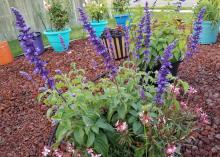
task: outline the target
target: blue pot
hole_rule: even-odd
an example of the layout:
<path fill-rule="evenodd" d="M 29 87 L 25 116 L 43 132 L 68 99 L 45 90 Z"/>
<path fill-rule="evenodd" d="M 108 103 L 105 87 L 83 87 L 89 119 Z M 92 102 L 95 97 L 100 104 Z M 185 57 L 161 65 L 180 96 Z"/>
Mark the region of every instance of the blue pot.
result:
<path fill-rule="evenodd" d="M 114 16 L 114 17 L 116 21 L 117 25 L 124 27 L 126 26 L 126 23 L 129 19 L 129 15 L 128 14 L 124 14 L 122 15 L 118 15 Z"/>
<path fill-rule="evenodd" d="M 96 33 L 97 38 L 98 37 L 101 37 L 101 35 L 105 29 L 107 24 L 109 23 L 106 21 L 102 21 L 98 22 L 94 21 L 92 23 L 91 21 L 91 26 L 92 26 Z"/>
<path fill-rule="evenodd" d="M 70 38 L 70 34 L 71 30 L 72 29 L 68 28 L 62 31 L 45 31 L 44 33 L 47 37 L 48 40 L 50 44 L 56 53 L 57 52 L 63 52 L 67 50 L 69 46 Z M 63 45 L 59 36 L 61 36 L 64 42 L 64 45 Z"/>
<path fill-rule="evenodd" d="M 219 25 L 217 24 L 218 25 L 213 25 L 212 22 L 208 21 L 203 21 L 202 24 L 202 31 L 200 35 L 199 43 L 202 44 L 211 44 L 216 43 L 219 29 Z"/>

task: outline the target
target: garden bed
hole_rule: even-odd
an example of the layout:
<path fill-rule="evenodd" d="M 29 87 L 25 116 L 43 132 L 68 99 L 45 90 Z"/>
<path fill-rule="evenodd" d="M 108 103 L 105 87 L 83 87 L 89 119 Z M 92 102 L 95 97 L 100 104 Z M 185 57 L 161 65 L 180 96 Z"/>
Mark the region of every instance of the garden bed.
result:
<path fill-rule="evenodd" d="M 0 128 L 0 156 L 9 157 L 40 156 L 44 145 L 46 145 L 51 131 L 51 123 L 45 118 L 47 107 L 46 107 L 37 103 L 36 99 L 38 88 L 43 85 L 41 79 L 32 75 L 34 83 L 26 81 L 19 73 L 19 71 L 32 72 L 32 66 L 26 61 L 24 57 L 20 57 L 11 64 L 0 67 L 0 111 L 1 115 L 0 119 L 1 123 Z M 204 156 L 211 157 L 218 157 L 220 154 L 220 131 L 220 65 L 220 48 L 219 43 L 211 46 L 200 46 L 198 54 L 188 61 L 183 62 L 180 67 L 179 74 L 180 78 L 188 82 L 199 91 L 198 92 L 193 101 L 195 105 L 200 105 L 205 109 L 210 117 L 210 125 L 201 126 L 199 130 L 195 131 L 193 135 L 196 138 L 190 138 L 184 149 L 184 156 L 189 157 L 200 157 Z M 79 68 L 85 69 L 87 78 L 92 80 L 105 71 L 103 62 L 101 57 L 97 56 L 87 40 L 79 40 L 71 43 L 70 49 L 72 50 L 71 53 L 53 53 L 51 49 L 48 49 L 42 56 L 43 59 L 48 62 L 48 69 L 51 69 L 53 74 L 56 69 L 66 72 L 70 70 L 70 63 L 75 62 Z M 96 68 L 94 69 L 95 62 L 98 63 Z"/>

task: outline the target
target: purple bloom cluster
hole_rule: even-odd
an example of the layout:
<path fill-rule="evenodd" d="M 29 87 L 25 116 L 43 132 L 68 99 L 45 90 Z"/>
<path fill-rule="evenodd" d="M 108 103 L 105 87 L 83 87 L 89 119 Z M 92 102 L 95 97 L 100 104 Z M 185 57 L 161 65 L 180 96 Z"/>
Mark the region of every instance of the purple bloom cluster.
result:
<path fill-rule="evenodd" d="M 185 58 L 187 59 L 191 58 L 194 53 L 196 53 L 197 48 L 198 46 L 200 35 L 200 34 L 202 31 L 202 24 L 204 15 L 206 11 L 206 8 L 202 8 L 199 13 L 197 19 L 194 23 L 194 26 L 193 33 L 190 35 L 187 47 L 187 52 L 186 50 Z"/>
<path fill-rule="evenodd" d="M 64 39 L 63 38 L 59 33 L 58 37 L 65 52 L 65 50 L 67 50 Z"/>
<path fill-rule="evenodd" d="M 150 50 L 149 52 L 150 45 L 151 29 L 151 15 L 149 9 L 147 1 L 146 4 L 144 11 L 145 9 L 145 27 L 144 32 L 145 36 L 144 40 L 144 44 L 146 48 L 146 50 L 144 50 L 144 60 L 147 62 L 149 62 L 149 58 Z"/>
<path fill-rule="evenodd" d="M 106 37 L 108 41 L 109 45 L 109 53 L 112 54 L 114 53 L 114 51 L 112 43 L 113 41 L 111 33 L 109 28 L 107 29 L 106 30 Z"/>
<path fill-rule="evenodd" d="M 144 11 L 145 9 L 144 14 L 144 15 L 141 20 L 139 24 L 139 29 L 138 27 L 137 34 L 138 34 L 136 38 L 137 39 L 136 43 L 135 50 L 133 53 L 133 55 L 135 55 L 138 59 L 139 57 L 138 51 L 142 48 L 142 43 L 143 45 L 144 44 L 146 49 L 145 49 L 143 53 L 144 55 L 144 60 L 147 61 L 149 60 L 149 53 L 150 55 L 149 49 L 150 45 L 151 29 L 151 15 L 149 9 L 147 1 L 146 4 Z M 144 43 L 143 44 L 143 39 L 144 39 Z"/>
<path fill-rule="evenodd" d="M 11 8 L 11 11 L 14 13 L 16 21 L 16 27 L 17 29 L 20 33 L 18 37 L 18 39 L 20 42 L 20 44 L 24 51 L 24 53 L 26 57 L 30 62 L 32 64 L 34 64 L 34 73 L 36 74 L 40 74 L 45 81 L 49 86 L 50 88 L 54 89 L 55 87 L 55 83 L 53 78 L 49 78 L 49 73 L 47 69 L 46 68 L 46 62 L 42 61 L 38 56 L 38 54 L 40 50 L 34 46 L 34 33 L 30 31 L 30 27 L 27 26 L 23 17 L 20 13 L 16 8 Z"/>
<path fill-rule="evenodd" d="M 162 98 L 164 91 L 165 93 L 166 87 L 168 83 L 167 75 L 171 73 L 170 72 L 169 68 L 171 68 L 171 64 L 169 60 L 172 58 L 172 52 L 176 45 L 176 41 L 174 41 L 174 42 L 168 45 L 164 52 L 163 58 L 162 56 L 161 59 L 161 67 L 159 71 L 158 76 L 157 82 L 158 86 L 156 92 L 157 92 L 156 95 L 155 99 L 156 103 L 161 105 L 162 103 L 163 105 L 163 98 Z"/>
<path fill-rule="evenodd" d="M 134 57 L 139 58 L 139 56 L 138 52 L 141 48 L 142 47 L 143 33 L 144 30 L 142 29 L 144 28 L 145 16 L 143 16 L 139 24 L 139 26 L 137 32 L 136 41 L 135 45 L 135 49 L 133 53 Z"/>
<path fill-rule="evenodd" d="M 128 26 L 126 26 L 125 29 L 125 47 L 128 52 L 129 52 L 130 38 L 130 30 Z"/>
<path fill-rule="evenodd" d="M 115 75 L 117 72 L 117 68 L 114 66 L 113 61 L 109 53 L 108 52 L 107 48 L 101 43 L 101 41 L 96 35 L 94 30 L 89 22 L 88 17 L 85 12 L 82 8 L 79 8 L 78 10 L 81 18 L 80 19 L 83 25 L 84 29 L 88 32 L 90 41 L 95 47 L 98 53 L 98 54 L 102 56 L 104 60 L 106 68 L 111 72 L 111 75 Z"/>

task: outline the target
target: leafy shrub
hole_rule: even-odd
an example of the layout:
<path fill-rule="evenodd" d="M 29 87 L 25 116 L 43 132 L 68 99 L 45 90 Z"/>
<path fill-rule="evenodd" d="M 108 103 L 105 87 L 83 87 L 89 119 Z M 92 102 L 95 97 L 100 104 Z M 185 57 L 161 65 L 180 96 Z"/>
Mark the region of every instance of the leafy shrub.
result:
<path fill-rule="evenodd" d="M 108 11 L 107 9 L 105 0 L 93 0 L 87 3 L 86 4 L 86 9 L 88 12 L 90 16 L 90 18 L 94 21 L 100 22 L 102 20 L 108 15 Z"/>
<path fill-rule="evenodd" d="M 195 116 L 193 110 L 187 107 L 183 108 L 177 98 L 179 94 L 173 91 L 174 89 L 179 91 L 181 86 L 183 95 L 187 95 L 189 87 L 186 83 L 180 80 L 164 94 L 165 102 L 164 106 L 157 106 L 154 102 L 155 92 L 155 86 L 147 85 L 143 87 L 138 84 L 143 75 L 145 80 L 155 81 L 155 79 L 142 72 L 137 71 L 136 66 L 131 62 L 125 62 L 123 66 L 119 68 L 119 71 L 115 79 L 102 79 L 96 84 L 85 79 L 83 70 L 77 70 L 74 64 L 72 65 L 73 69 L 69 74 L 56 75 L 56 86 L 59 91 L 64 91 L 62 94 L 66 101 L 65 103 L 56 91 L 49 90 L 41 94 L 39 99 L 44 101 L 45 104 L 53 106 L 48 111 L 48 116 L 53 120 L 59 121 L 59 126 L 56 133 L 56 147 L 63 139 L 75 144 L 75 148 L 82 154 L 87 155 L 86 149 L 92 147 L 95 151 L 105 157 L 112 156 L 120 156 L 122 152 L 126 152 L 124 156 L 130 156 L 141 157 L 146 154 L 153 157 L 161 157 L 165 155 L 165 147 L 169 144 L 176 143 L 186 137 L 192 128 Z M 51 113 L 55 110 L 55 114 Z"/>
<path fill-rule="evenodd" d="M 52 0 L 52 2 L 50 8 L 49 7 L 48 11 L 50 22 L 53 28 L 55 28 L 55 30 L 60 31 L 58 30 L 63 30 L 68 22 L 69 22 L 69 14 L 66 10 L 61 4 L 61 1 L 57 0 Z"/>
<path fill-rule="evenodd" d="M 218 23 L 220 19 L 220 1 L 216 0 L 201 0 L 198 4 L 194 11 L 195 14 L 199 14 L 198 13 L 201 9 L 201 8 L 205 7 L 206 8 L 206 12 L 204 16 L 204 20 L 206 21 L 210 21 L 214 24 L 218 24 Z"/>
<path fill-rule="evenodd" d="M 131 0 L 113 0 L 113 10 L 117 13 L 121 13 L 119 14 L 125 13 L 129 6 L 129 1 Z"/>

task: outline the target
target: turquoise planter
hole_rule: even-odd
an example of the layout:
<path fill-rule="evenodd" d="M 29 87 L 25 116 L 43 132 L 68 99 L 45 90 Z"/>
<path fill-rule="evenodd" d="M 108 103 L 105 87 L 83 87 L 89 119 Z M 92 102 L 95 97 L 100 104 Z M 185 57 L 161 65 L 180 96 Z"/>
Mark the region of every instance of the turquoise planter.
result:
<path fill-rule="evenodd" d="M 114 17 L 116 21 L 117 25 L 124 27 L 126 27 L 126 23 L 129 19 L 129 15 L 127 14 L 123 14 L 125 15 L 118 15 L 114 16 Z"/>
<path fill-rule="evenodd" d="M 62 31 L 56 31 L 58 32 L 50 31 L 45 31 L 44 33 L 47 37 L 48 40 L 50 44 L 56 53 L 57 52 L 63 52 L 67 50 L 69 46 L 70 38 L 70 34 L 71 30 L 72 29 L 68 28 Z M 64 45 L 63 45 L 59 36 L 61 36 L 64 42 Z"/>
<path fill-rule="evenodd" d="M 97 37 L 101 37 L 101 35 L 105 29 L 107 24 L 109 23 L 107 21 L 103 21 L 97 22 L 93 21 L 92 23 L 91 21 L 91 24 L 96 33 L 96 34 Z"/>
<path fill-rule="evenodd" d="M 202 31 L 200 35 L 199 43 L 202 44 L 211 44 L 216 43 L 219 29 L 219 25 L 217 24 L 218 25 L 213 25 L 212 22 L 208 21 L 203 21 L 202 26 Z"/>

